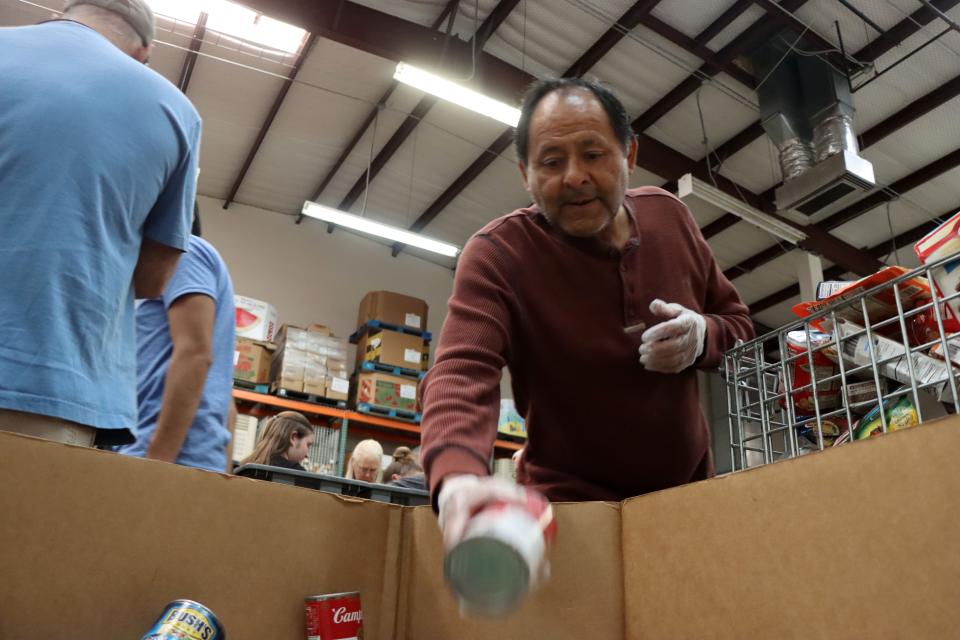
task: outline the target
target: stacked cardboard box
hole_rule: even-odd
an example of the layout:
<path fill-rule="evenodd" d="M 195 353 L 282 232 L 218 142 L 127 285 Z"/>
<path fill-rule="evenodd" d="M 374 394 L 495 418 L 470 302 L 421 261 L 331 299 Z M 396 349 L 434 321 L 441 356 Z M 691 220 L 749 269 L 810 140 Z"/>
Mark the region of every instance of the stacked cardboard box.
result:
<path fill-rule="evenodd" d="M 326 326 L 314 324 L 305 328 L 288 325 L 282 326 L 276 340 L 276 348 L 271 365 L 272 388 L 305 393 L 333 399 L 346 399 L 348 390 L 346 358 L 347 354 L 346 340 L 333 335 Z"/>
<path fill-rule="evenodd" d="M 418 411 L 417 390 L 420 378 L 428 366 L 429 350 L 429 335 L 426 331 L 428 306 L 424 300 L 388 291 L 369 292 L 361 302 L 358 315 L 358 330 L 355 335 L 357 344 L 355 382 L 352 393 L 356 404 L 367 404 L 386 409 L 398 409 L 413 413 Z M 365 362 L 383 365 L 372 371 L 362 369 Z M 383 367 L 396 368 L 400 371 L 384 371 Z"/>
<path fill-rule="evenodd" d="M 238 337 L 235 346 L 233 379 L 252 384 L 264 384 L 270 382 L 270 375 L 271 361 L 275 346 L 271 343 Z"/>

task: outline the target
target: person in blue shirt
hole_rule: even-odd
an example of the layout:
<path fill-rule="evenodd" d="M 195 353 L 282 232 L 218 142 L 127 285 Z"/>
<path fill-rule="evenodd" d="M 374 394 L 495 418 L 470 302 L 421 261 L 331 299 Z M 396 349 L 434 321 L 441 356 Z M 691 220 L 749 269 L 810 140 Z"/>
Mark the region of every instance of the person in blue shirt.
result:
<path fill-rule="evenodd" d="M 161 297 L 137 301 L 137 343 L 139 420 L 134 444 L 120 448 L 119 452 L 220 472 L 228 471 L 228 448 L 232 435 L 231 399 L 235 337 L 235 312 L 232 283 L 225 263 L 211 244 L 200 237 L 199 216 L 196 216 L 188 248 Z"/>
<path fill-rule="evenodd" d="M 154 31 L 153 16 L 144 0 L 69 0 L 62 20 L 0 30 L 0 274 L 0 428 L 80 445 L 121 443 L 132 439 L 130 431 L 137 423 L 135 297 L 159 297 L 188 243 L 195 192 L 201 122 L 197 111 L 175 86 L 143 64 L 149 58 Z"/>

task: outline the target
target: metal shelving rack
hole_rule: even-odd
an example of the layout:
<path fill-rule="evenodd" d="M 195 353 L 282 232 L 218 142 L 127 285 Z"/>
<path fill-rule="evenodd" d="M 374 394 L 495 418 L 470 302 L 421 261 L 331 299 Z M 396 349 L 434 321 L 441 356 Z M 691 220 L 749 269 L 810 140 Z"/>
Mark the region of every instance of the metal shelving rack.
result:
<path fill-rule="evenodd" d="M 409 438 L 411 443 L 419 441 L 421 430 L 416 424 L 375 416 L 346 409 L 342 409 L 234 388 L 232 394 L 236 401 L 249 407 L 249 413 L 262 417 L 275 414 L 279 410 L 291 410 L 300 412 L 308 416 L 327 418 L 331 428 L 338 429 L 337 475 L 342 475 L 344 471 L 348 430 L 377 431 Z M 522 444 L 504 440 L 496 440 L 493 452 L 508 455 L 521 448 Z"/>
<path fill-rule="evenodd" d="M 960 292 L 938 293 L 930 273 L 937 268 L 960 259 L 960 252 L 907 272 L 879 286 L 835 302 L 816 313 L 731 349 L 725 354 L 720 372 L 725 384 L 732 465 L 734 471 L 791 458 L 825 448 L 824 422 L 835 418 L 846 422 L 851 438 L 856 417 L 878 407 L 882 434 L 889 432 L 886 412 L 893 401 L 907 395 L 916 409 L 918 422 L 923 423 L 922 395 L 930 395 L 948 413 L 955 413 L 958 406 L 958 367 L 949 356 L 960 354 L 960 343 L 951 348 L 945 328 L 947 303 L 960 298 Z M 921 314 L 932 314 L 936 327 L 935 337 L 920 344 L 910 345 L 908 326 Z M 930 297 L 912 307 L 905 302 L 908 280 L 924 277 L 930 285 Z M 896 312 L 888 318 L 871 317 L 871 298 L 884 290 L 892 294 Z M 820 352 L 836 361 L 836 373 L 818 378 L 816 357 Z M 788 333 L 803 332 L 805 352 L 791 354 L 787 339 Z M 795 364 L 808 368 L 811 382 L 796 386 L 792 373 Z M 848 397 L 850 383 L 869 383 L 873 390 L 854 399 Z M 797 395 L 811 393 L 812 411 L 797 407 Z M 811 339 L 819 325 L 829 337 L 815 345 Z M 945 360 L 935 360 L 926 353 L 937 344 Z M 802 429 L 813 436 L 805 448 L 797 432 Z M 824 400 L 836 389 L 840 394 L 836 407 Z M 859 327 L 843 319 L 855 314 L 863 317 Z"/>

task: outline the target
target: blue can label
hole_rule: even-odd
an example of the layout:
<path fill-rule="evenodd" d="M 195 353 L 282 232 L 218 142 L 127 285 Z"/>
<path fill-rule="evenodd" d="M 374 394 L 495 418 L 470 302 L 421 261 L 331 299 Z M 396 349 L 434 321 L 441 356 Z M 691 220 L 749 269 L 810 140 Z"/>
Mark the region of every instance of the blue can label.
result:
<path fill-rule="evenodd" d="M 142 640 L 221 640 L 220 626 L 212 612 L 198 603 L 186 601 L 175 601 L 169 605 L 164 613 L 153 627 L 143 636 Z"/>

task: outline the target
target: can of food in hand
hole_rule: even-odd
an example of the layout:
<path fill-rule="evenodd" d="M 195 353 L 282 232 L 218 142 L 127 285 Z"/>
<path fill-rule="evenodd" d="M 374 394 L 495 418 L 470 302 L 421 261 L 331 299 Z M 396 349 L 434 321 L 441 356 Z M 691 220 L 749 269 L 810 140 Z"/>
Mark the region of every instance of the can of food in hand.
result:
<path fill-rule="evenodd" d="M 363 636 L 362 627 L 362 612 L 359 592 L 344 592 L 340 593 L 312 596 L 305 598 L 307 640 L 362 640 Z"/>
<path fill-rule="evenodd" d="M 163 613 L 152 628 L 140 640 L 224 640 L 226 636 L 221 623 L 210 609 L 197 602 L 184 599 L 178 599 L 168 604 Z"/>
<path fill-rule="evenodd" d="M 528 491 L 526 503 L 499 501 L 487 503 L 473 515 L 466 528 L 463 539 L 446 553 L 444 564 L 445 579 L 460 599 L 462 607 L 468 612 L 492 616 L 505 614 L 519 604 L 544 569 L 546 550 L 556 533 L 556 525 L 550 503 L 542 495 Z"/>

